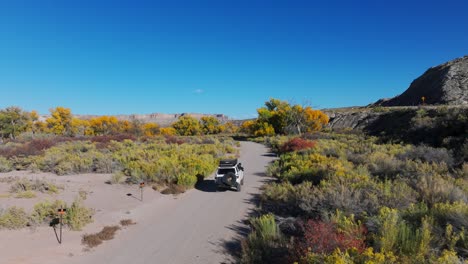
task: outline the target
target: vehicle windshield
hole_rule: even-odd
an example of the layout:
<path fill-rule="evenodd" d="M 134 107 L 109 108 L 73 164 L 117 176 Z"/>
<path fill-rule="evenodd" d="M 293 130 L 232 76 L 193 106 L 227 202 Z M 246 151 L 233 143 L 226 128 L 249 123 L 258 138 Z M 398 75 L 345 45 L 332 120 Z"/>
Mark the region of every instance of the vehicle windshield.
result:
<path fill-rule="evenodd" d="M 217 173 L 219 175 L 223 174 L 223 175 L 228 173 L 230 172 L 235 173 L 235 169 L 233 168 L 222 168 L 224 169 L 219 169 Z"/>

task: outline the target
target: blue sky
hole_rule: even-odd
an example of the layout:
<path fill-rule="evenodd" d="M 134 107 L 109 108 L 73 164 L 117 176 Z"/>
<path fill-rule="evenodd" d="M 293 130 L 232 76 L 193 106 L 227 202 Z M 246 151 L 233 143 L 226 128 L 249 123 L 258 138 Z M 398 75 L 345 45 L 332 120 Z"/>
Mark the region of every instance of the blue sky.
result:
<path fill-rule="evenodd" d="M 299 103 L 306 103 L 318 108 L 364 105 L 383 97 L 392 97 L 404 91 L 412 81 L 430 67 L 468 54 L 468 1 L 386 1 L 380 0 L 358 1 L 253 1 L 231 0 L 213 1 L 7 1 L 0 1 L 0 109 L 14 104 L 25 109 L 47 113 L 49 108 L 60 106 L 70 107 L 75 114 L 122 114 L 159 112 L 170 113 L 192 112 L 223 113 L 236 118 L 250 118 L 263 103 L 272 97 Z"/>

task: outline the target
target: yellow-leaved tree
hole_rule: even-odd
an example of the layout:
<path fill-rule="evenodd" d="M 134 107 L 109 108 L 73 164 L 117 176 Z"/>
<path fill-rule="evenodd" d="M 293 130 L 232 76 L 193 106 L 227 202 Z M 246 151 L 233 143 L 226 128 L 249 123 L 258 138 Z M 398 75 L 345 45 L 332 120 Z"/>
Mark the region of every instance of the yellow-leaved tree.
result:
<path fill-rule="evenodd" d="M 89 120 L 91 132 L 92 131 L 93 135 L 105 135 L 114 134 L 119 132 L 119 124 L 118 119 L 114 116 L 102 116 L 94 118 L 93 118 Z"/>
<path fill-rule="evenodd" d="M 181 116 L 176 122 L 172 124 L 172 126 L 176 131 L 178 135 L 185 136 L 190 136 L 201 135 L 202 133 L 202 126 L 201 128 L 200 123 L 196 118 L 189 116 Z"/>
<path fill-rule="evenodd" d="M 220 124 L 219 120 L 216 118 L 212 116 L 205 116 L 200 119 L 200 123 L 204 134 L 206 135 L 213 134 L 217 134 L 221 133 L 223 128 Z"/>
<path fill-rule="evenodd" d="M 61 135 L 72 136 L 74 135 L 73 126 L 72 122 L 73 118 L 70 108 L 66 108 L 60 106 L 50 110 L 51 116 L 48 118 L 46 120 L 47 127 L 50 132 L 57 135 Z"/>
<path fill-rule="evenodd" d="M 321 130 L 324 125 L 328 124 L 329 119 L 328 116 L 319 110 L 313 110 L 310 106 L 305 107 L 298 105 L 292 105 L 288 102 L 273 98 L 266 102 L 264 107 L 257 109 L 258 116 L 256 120 L 245 121 L 241 127 L 241 131 L 257 136 L 268 136 L 276 134 L 301 134 L 303 133 Z"/>
<path fill-rule="evenodd" d="M 142 125 L 142 129 L 145 136 L 151 137 L 155 136 L 160 133 L 160 128 L 158 124 L 156 123 L 150 122 Z"/>

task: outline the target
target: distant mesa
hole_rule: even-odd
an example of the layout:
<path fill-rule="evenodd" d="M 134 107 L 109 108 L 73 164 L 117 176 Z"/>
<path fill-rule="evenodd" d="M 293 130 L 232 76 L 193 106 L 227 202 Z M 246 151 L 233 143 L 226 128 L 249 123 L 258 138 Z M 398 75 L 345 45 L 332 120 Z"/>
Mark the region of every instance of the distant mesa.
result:
<path fill-rule="evenodd" d="M 381 99 L 374 103 L 373 106 L 414 106 L 426 104 L 427 105 L 468 105 L 468 56 L 464 56 L 429 69 L 422 75 L 413 81 L 407 90 L 400 95 L 390 99 Z"/>

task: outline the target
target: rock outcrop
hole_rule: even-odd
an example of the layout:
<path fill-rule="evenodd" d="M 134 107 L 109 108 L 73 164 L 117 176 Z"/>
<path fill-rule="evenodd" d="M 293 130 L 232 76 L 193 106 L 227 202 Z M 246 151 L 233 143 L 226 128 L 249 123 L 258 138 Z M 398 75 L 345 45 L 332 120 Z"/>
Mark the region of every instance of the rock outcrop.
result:
<path fill-rule="evenodd" d="M 468 56 L 465 56 L 428 69 L 423 75 L 413 81 L 408 89 L 400 95 L 390 99 L 382 99 L 376 102 L 374 106 L 378 105 L 385 106 L 415 106 L 424 104 L 429 105 L 468 105 Z"/>
<path fill-rule="evenodd" d="M 380 114 L 373 112 L 368 109 L 362 108 L 358 108 L 349 111 L 341 112 L 340 111 L 336 112 L 332 110 L 327 110 L 323 111 L 329 116 L 329 122 L 328 127 L 334 129 L 357 129 L 361 130 L 367 127 L 371 123 L 377 119 Z"/>

